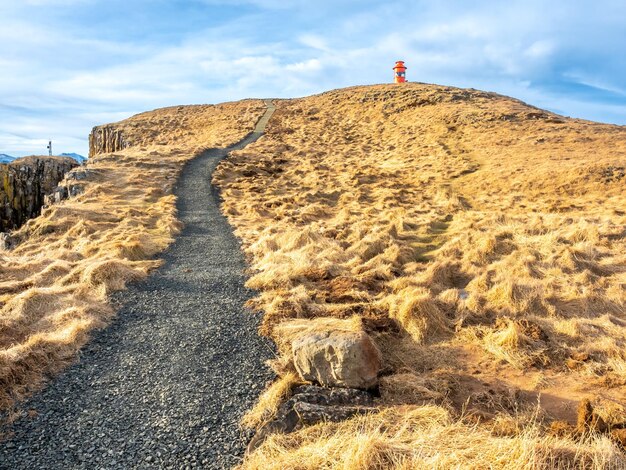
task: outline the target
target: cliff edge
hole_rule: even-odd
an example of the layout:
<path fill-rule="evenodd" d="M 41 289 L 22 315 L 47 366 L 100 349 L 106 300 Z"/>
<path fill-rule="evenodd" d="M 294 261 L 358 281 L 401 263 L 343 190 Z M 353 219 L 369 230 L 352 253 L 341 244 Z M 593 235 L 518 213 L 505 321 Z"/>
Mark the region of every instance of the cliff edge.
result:
<path fill-rule="evenodd" d="M 74 159 L 67 157 L 48 157 L 32 156 L 19 159 L 7 164 L 0 164 L 0 180 L 2 184 L 0 188 L 0 232 L 4 232 L 18 228 L 28 220 L 39 215 L 44 204 L 45 196 L 51 194 L 67 172 L 79 165 Z"/>

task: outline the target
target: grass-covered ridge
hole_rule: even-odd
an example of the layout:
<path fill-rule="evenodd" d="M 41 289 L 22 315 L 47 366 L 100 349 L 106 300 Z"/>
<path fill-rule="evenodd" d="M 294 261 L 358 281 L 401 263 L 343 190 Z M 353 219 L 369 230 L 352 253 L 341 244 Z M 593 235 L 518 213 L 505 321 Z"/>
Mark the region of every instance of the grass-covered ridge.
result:
<path fill-rule="evenodd" d="M 449 468 L 458 464 L 465 468 L 567 468 L 580 458 L 589 469 L 626 466 L 626 460 L 606 434 L 589 439 L 564 425 L 575 423 L 578 401 L 588 397 L 608 425 L 626 424 L 626 248 L 625 235 L 626 213 L 626 128 L 566 118 L 493 93 L 419 84 L 347 88 L 303 99 L 280 101 L 265 138 L 221 163 L 214 180 L 222 190 L 225 211 L 251 260 L 252 276 L 247 285 L 260 291 L 252 305 L 266 313 L 262 332 L 283 343 L 277 324 L 295 318 L 359 316 L 383 352 L 386 374 L 380 385 L 380 413 L 339 424 L 328 424 L 269 439 L 243 465 L 252 468 L 317 468 Z M 287 347 L 274 366 L 281 377 L 245 421 L 255 426 L 271 415 L 280 397 L 289 396 L 289 384 L 296 380 Z M 423 388 L 443 398 L 424 407 Z"/>

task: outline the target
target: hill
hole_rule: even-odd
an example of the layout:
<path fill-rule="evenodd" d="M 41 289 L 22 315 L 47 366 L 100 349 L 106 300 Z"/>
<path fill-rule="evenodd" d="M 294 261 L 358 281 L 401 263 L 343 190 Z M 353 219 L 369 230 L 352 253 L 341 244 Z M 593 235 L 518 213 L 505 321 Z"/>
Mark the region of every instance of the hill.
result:
<path fill-rule="evenodd" d="M 259 292 L 249 305 L 265 313 L 261 333 L 275 340 L 280 352 L 272 364 L 279 376 L 244 419 L 244 425 L 261 430 L 242 468 L 625 468 L 626 422 L 625 202 L 626 128 L 566 118 L 493 93 L 414 83 L 341 89 L 302 99 L 276 101 L 277 109 L 264 138 L 222 161 L 213 176 L 223 198 L 223 209 L 241 240 L 250 264 L 249 287 Z M 17 247 L 0 253 L 0 408 L 7 409 L 73 360 L 93 329 L 106 325 L 114 313 L 108 295 L 159 266 L 158 256 L 180 231 L 172 189 L 184 163 L 207 147 L 228 145 L 247 135 L 264 110 L 260 100 L 217 105 L 164 108 L 94 129 L 90 137 L 90 157 L 80 177 L 78 195 L 51 207 L 10 235 Z M 362 415 L 350 400 L 344 414 L 325 414 L 324 407 L 307 406 L 286 434 L 271 426 L 296 395 L 315 395 L 304 386 L 294 354 L 296 338 L 304 332 L 326 338 L 337 332 L 369 337 L 382 362 L 372 393 L 334 390 L 333 400 L 358 397 L 373 405 Z"/>
<path fill-rule="evenodd" d="M 626 292 L 625 193 L 626 128 L 566 118 L 493 93 L 419 84 L 348 88 L 302 99 L 279 101 L 265 139 L 232 155 L 218 168 L 213 181 L 223 190 L 224 210 L 244 243 L 253 271 L 247 286 L 261 291 L 251 306 L 266 312 L 262 332 L 277 341 L 282 353 L 273 366 L 281 378 L 246 418 L 249 425 L 262 426 L 299 381 L 294 370 L 289 328 L 321 328 L 315 318 L 357 318 L 382 351 L 384 373 L 379 385 L 381 412 L 343 422 L 322 424 L 267 440 L 246 461 L 244 468 L 552 468 L 620 466 L 625 462 L 604 436 L 580 442 L 577 432 L 587 433 L 584 417 L 577 430 L 577 409 L 586 410 L 586 399 L 609 428 L 626 426 Z"/>
<path fill-rule="evenodd" d="M 15 159 L 16 158 L 6 154 L 0 154 L 0 163 L 9 163 L 15 160 Z"/>
<path fill-rule="evenodd" d="M 146 137 L 125 149 L 114 148 L 108 153 L 96 150 L 85 167 L 60 185 L 75 188 L 73 197 L 43 210 L 41 214 L 10 234 L 12 250 L 0 250 L 0 410 L 7 410 L 23 397 L 40 387 L 46 378 L 59 371 L 73 360 L 93 329 L 106 325 L 114 313 L 108 302 L 109 293 L 124 288 L 127 281 L 140 279 L 161 263 L 153 256 L 166 248 L 180 229 L 172 188 L 184 163 L 205 149 L 237 142 L 251 131 L 264 110 L 263 101 L 249 100 L 236 103 L 172 108 L 145 113 L 115 124 L 131 138 Z"/>

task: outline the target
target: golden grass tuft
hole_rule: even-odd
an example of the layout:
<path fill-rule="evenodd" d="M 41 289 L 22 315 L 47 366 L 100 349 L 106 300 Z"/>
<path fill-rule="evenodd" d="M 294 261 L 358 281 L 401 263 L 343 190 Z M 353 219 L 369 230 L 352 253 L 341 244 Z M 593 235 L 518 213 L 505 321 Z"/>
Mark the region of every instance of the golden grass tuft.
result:
<path fill-rule="evenodd" d="M 422 405 L 436 402 L 438 403 L 442 402 L 449 391 L 447 383 L 429 380 L 414 373 L 400 373 L 392 375 L 381 377 L 379 386 L 381 398 L 385 403 L 403 405 L 401 404 Z"/>
<path fill-rule="evenodd" d="M 537 425 L 527 426 L 521 433 L 511 437 L 494 435 L 489 430 L 454 419 L 446 409 L 433 405 L 423 406 L 404 406 L 388 408 L 380 412 L 358 417 L 338 424 L 327 423 L 306 428 L 289 435 L 273 435 L 266 441 L 241 465 L 241 469 L 382 469 L 448 469 L 452 468 L 501 469 L 587 469 L 602 470 L 624 468 L 626 457 L 605 436 L 593 436 L 580 439 L 544 435 Z"/>
<path fill-rule="evenodd" d="M 494 328 L 482 327 L 468 328 L 463 331 L 469 341 L 478 343 L 497 360 L 505 361 L 515 368 L 522 370 L 534 365 L 549 361 L 545 355 L 548 339 L 542 340 L 541 335 L 542 331 L 534 324 L 523 323 L 506 318 L 500 318 Z"/>
<path fill-rule="evenodd" d="M 274 382 L 261 394 L 256 405 L 244 415 L 241 422 L 243 426 L 250 428 L 258 428 L 273 418 L 278 410 L 279 406 L 290 397 L 292 389 L 296 386 L 303 383 L 296 373 L 292 372 L 288 372 L 280 377 Z"/>
<path fill-rule="evenodd" d="M 403 326 L 416 342 L 420 343 L 424 342 L 426 338 L 432 337 L 438 334 L 449 330 L 449 326 L 446 320 L 446 316 L 438 306 L 436 301 L 427 289 L 419 287 L 407 287 L 394 294 L 385 298 L 389 305 L 389 316 L 397 320 Z"/>

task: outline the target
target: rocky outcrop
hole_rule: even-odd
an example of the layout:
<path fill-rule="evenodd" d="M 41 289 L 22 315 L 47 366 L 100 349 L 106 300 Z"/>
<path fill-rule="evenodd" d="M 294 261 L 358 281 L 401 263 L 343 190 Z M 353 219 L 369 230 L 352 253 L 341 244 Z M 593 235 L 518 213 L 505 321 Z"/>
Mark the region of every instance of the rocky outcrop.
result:
<path fill-rule="evenodd" d="M 363 331 L 349 331 L 329 330 L 308 333 L 298 337 L 292 342 L 292 349 L 294 365 L 302 379 L 318 383 L 323 386 L 368 389 L 376 386 L 382 363 L 381 353 L 370 337 Z"/>
<path fill-rule="evenodd" d="M 116 127 L 111 125 L 106 125 L 93 128 L 89 136 L 89 157 L 104 153 L 111 153 L 119 151 L 130 146 L 122 131 Z"/>
<path fill-rule="evenodd" d="M 85 190 L 85 181 L 92 180 L 99 176 L 100 172 L 94 170 L 83 168 L 78 169 L 73 169 L 66 174 L 64 180 L 60 185 L 56 187 L 52 193 L 48 194 L 44 197 L 44 205 L 49 206 L 56 204 L 66 199 L 82 194 Z"/>
<path fill-rule="evenodd" d="M 52 194 L 67 172 L 79 165 L 74 159 L 67 157 L 26 157 L 7 164 L 0 164 L 0 232 L 5 232 L 18 228 L 29 219 L 39 215 L 48 195 Z"/>
<path fill-rule="evenodd" d="M 8 250 L 12 248 L 13 242 L 9 234 L 8 233 L 0 232 L 0 251 Z"/>
<path fill-rule="evenodd" d="M 252 452 L 270 435 L 276 433 L 289 433 L 306 426 L 312 425 L 322 422 L 339 422 L 356 415 L 374 411 L 374 400 L 371 394 L 362 390 L 343 388 L 337 388 L 333 389 L 309 385 L 295 387 L 293 391 L 291 398 L 283 403 L 280 407 L 274 418 L 259 429 L 248 446 L 248 452 Z"/>

